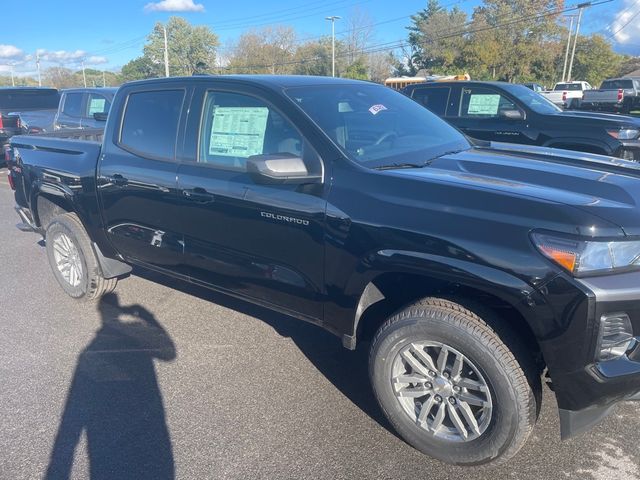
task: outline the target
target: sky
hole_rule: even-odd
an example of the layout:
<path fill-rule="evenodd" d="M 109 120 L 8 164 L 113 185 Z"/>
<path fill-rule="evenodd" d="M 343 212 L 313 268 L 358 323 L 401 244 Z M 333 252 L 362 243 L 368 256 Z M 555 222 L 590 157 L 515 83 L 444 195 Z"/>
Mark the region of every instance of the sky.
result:
<path fill-rule="evenodd" d="M 282 24 L 294 26 L 301 39 L 330 34 L 331 24 L 324 18 L 332 14 L 347 18 L 357 10 L 366 13 L 374 26 L 373 44 L 381 44 L 406 40 L 409 17 L 425 7 L 427 0 L 307 0 L 303 2 L 292 0 L 82 0 L 67 0 L 56 2 L 50 0 L 10 1 L 4 0 L 2 7 L 2 17 L 11 28 L 4 28 L 0 41 L 0 73 L 7 73 L 13 68 L 15 75 L 36 75 L 36 56 L 40 58 L 41 69 L 56 65 L 78 70 L 83 61 L 86 67 L 115 71 L 132 59 L 140 55 L 146 38 L 156 22 L 164 22 L 172 15 L 179 15 L 196 25 L 207 25 L 219 36 L 222 46 L 228 46 L 245 31 L 269 25 Z M 614 0 L 585 9 L 580 33 L 600 33 L 613 41 L 614 49 L 620 53 L 640 55 L 640 0 Z M 456 6 L 470 13 L 480 0 L 440 0 L 444 6 Z M 336 38 L 340 37 L 344 28 L 336 21 Z M 574 6 L 583 0 L 565 0 L 565 6 Z"/>

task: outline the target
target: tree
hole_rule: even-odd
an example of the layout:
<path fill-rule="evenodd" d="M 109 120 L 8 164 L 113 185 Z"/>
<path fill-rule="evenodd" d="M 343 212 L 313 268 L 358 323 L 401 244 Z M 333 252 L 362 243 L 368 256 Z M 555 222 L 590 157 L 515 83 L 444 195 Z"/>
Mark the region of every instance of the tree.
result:
<path fill-rule="evenodd" d="M 611 46 L 601 35 L 594 34 L 589 36 L 580 36 L 576 45 L 576 51 L 572 75 L 573 79 L 585 80 L 594 86 L 598 85 L 605 79 L 616 75 L 619 70 L 623 57 L 613 52 Z"/>
<path fill-rule="evenodd" d="M 294 69 L 292 62 L 296 49 L 296 34 L 294 28 L 287 26 L 272 26 L 256 30 L 252 30 L 243 34 L 232 48 L 228 67 L 230 71 L 241 73 L 260 73 L 283 74 L 291 73 Z"/>
<path fill-rule="evenodd" d="M 143 55 L 132 60 L 123 66 L 121 70 L 121 77 L 123 82 L 158 77 L 164 75 L 160 65 L 155 63 L 147 56 Z"/>
<path fill-rule="evenodd" d="M 324 37 L 319 40 L 304 43 L 297 48 L 294 57 L 294 62 L 292 74 L 307 75 L 331 76 L 331 38 Z M 340 42 L 336 42 L 336 50 L 341 51 L 341 46 Z"/>
<path fill-rule="evenodd" d="M 369 79 L 367 66 L 364 62 L 364 57 L 360 58 L 348 66 L 345 71 L 343 77 L 348 78 L 362 80 L 367 80 Z"/>
<path fill-rule="evenodd" d="M 48 67 L 42 74 L 42 83 L 59 89 L 80 86 L 81 78 L 78 78 L 72 70 L 64 67 Z"/>
<path fill-rule="evenodd" d="M 167 33 L 170 74 L 189 76 L 198 71 L 214 69 L 216 62 L 216 49 L 219 44 L 218 37 L 207 26 L 193 26 L 183 18 L 172 16 L 166 26 Z M 144 56 L 153 64 L 159 66 L 160 70 L 164 72 L 164 38 L 163 27 L 162 23 L 157 23 L 148 38 L 148 42 L 144 47 Z M 206 68 L 202 69 L 204 64 Z"/>

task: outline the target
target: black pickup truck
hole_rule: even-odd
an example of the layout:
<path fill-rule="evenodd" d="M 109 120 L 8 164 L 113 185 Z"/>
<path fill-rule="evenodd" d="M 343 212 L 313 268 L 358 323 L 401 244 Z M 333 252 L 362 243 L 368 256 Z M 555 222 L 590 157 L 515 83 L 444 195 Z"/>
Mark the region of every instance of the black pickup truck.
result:
<path fill-rule="evenodd" d="M 636 118 L 595 112 L 565 111 L 540 94 L 520 85 L 501 82 L 485 82 L 460 81 L 416 84 L 406 87 L 403 92 L 472 138 L 483 141 L 505 142 L 565 149 L 618 157 L 628 160 L 640 162 L 640 119 Z"/>
<path fill-rule="evenodd" d="M 506 461 L 521 448 L 534 427 L 540 407 L 543 376 L 556 394 L 563 438 L 590 429 L 620 401 L 640 398 L 640 171 L 637 164 L 594 155 L 552 154 L 546 148 L 530 147 L 525 152 L 504 145 L 499 148 L 472 146 L 462 134 L 409 98 L 386 87 L 356 81 L 315 77 L 201 76 L 133 82 L 118 90 L 107 121 L 103 143 L 34 136 L 13 137 L 10 165 L 21 229 L 42 233 L 54 276 L 66 293 L 77 299 L 94 299 L 108 292 L 137 265 L 254 302 L 324 327 L 338 336 L 345 347 L 370 346 L 370 379 L 380 406 L 400 435 L 415 448 L 446 462 L 464 465 Z"/>

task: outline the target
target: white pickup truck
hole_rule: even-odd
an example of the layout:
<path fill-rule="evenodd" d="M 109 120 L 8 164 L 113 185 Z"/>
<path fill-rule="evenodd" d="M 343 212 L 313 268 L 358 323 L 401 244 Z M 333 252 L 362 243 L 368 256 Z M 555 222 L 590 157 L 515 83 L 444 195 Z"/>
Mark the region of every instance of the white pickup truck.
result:
<path fill-rule="evenodd" d="M 597 110 L 617 112 L 628 114 L 633 110 L 640 109 L 640 79 L 636 78 L 605 79 L 599 89 L 585 92 L 580 108 L 586 110 Z"/>
<path fill-rule="evenodd" d="M 555 104 L 563 108 L 574 109 L 578 108 L 582 100 L 584 92 L 592 89 L 591 85 L 585 81 L 572 81 L 570 82 L 564 82 L 556 83 L 552 91 L 545 91 L 540 93 Z"/>

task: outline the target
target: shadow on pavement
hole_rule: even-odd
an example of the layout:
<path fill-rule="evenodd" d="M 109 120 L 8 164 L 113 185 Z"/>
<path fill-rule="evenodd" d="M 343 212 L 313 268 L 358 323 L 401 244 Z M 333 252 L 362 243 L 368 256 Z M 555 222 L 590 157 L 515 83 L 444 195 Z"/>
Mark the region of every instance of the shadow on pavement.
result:
<path fill-rule="evenodd" d="M 107 294 L 98 304 L 102 325 L 92 340 L 79 356 L 45 478 L 49 480 L 70 478 L 75 450 L 84 431 L 87 440 L 91 479 L 174 479 L 174 461 L 171 441 L 165 420 L 163 401 L 155 372 L 154 359 L 170 361 L 176 358 L 176 349 L 170 337 L 149 311 L 139 305 L 121 306 L 115 294 Z"/>

